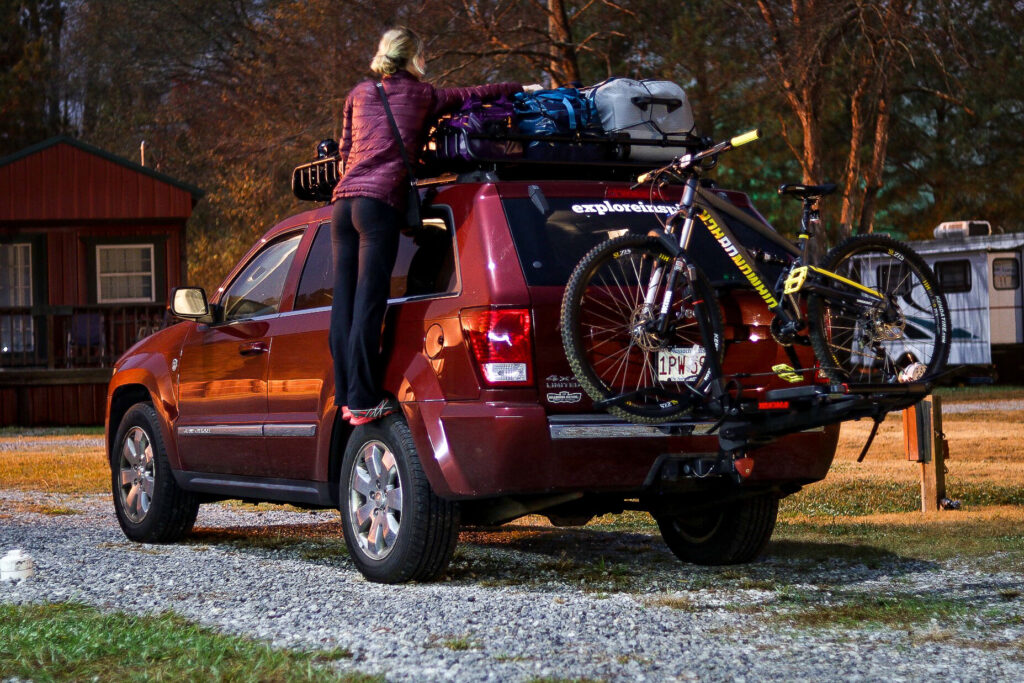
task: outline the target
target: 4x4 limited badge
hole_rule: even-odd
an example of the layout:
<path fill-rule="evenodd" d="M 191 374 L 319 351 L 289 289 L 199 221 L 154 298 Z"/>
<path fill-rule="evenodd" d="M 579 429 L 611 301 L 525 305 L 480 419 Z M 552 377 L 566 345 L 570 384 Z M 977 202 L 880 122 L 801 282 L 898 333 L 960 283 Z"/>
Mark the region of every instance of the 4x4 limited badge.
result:
<path fill-rule="evenodd" d="M 548 393 L 546 396 L 547 402 L 556 404 L 573 403 L 581 402 L 582 396 L 582 392 L 577 392 L 562 391 L 557 393 Z"/>

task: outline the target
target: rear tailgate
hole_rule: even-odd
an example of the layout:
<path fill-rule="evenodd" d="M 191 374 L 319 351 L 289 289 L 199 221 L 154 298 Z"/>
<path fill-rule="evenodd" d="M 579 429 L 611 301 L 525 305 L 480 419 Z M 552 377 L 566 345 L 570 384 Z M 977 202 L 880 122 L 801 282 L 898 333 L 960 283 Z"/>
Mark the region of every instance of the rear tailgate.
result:
<path fill-rule="evenodd" d="M 577 262 L 596 244 L 624 233 L 644 234 L 661 227 L 661 221 L 674 210 L 678 193 L 652 200 L 647 190 L 634 191 L 622 183 L 590 182 L 547 182 L 542 184 L 502 183 L 497 186 L 530 293 L 534 320 L 535 372 L 540 400 L 549 414 L 592 412 L 592 404 L 574 377 L 564 353 L 561 340 L 560 317 L 564 286 Z M 751 390 L 787 385 L 772 372 L 772 365 L 791 362 L 787 353 L 772 340 L 768 330 L 770 315 L 761 300 L 750 290 L 736 286 L 740 276 L 706 230 L 696 231 L 690 252 L 722 294 L 720 301 L 724 316 L 727 347 L 725 372 L 752 374 L 742 383 Z M 769 252 L 775 247 L 741 224 L 729 225 L 744 243 Z M 814 362 L 808 348 L 800 351 L 801 363 L 808 367 Z M 728 193 L 738 206 L 749 209 L 745 196 Z"/>

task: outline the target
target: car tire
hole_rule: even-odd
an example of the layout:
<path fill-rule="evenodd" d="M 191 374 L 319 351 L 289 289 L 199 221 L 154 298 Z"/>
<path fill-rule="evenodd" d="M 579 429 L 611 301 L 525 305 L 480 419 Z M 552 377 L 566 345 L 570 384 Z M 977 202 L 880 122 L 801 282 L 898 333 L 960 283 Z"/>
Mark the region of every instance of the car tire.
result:
<path fill-rule="evenodd" d="M 709 510 L 686 514 L 672 515 L 655 515 L 662 537 L 673 553 L 682 561 L 702 565 L 723 565 L 749 562 L 759 556 L 768 542 L 774 529 L 778 511 L 778 497 L 770 493 L 735 501 Z"/>
<path fill-rule="evenodd" d="M 358 569 L 368 580 L 380 583 L 399 583 L 413 580 L 426 581 L 436 579 L 448 567 L 458 539 L 460 512 L 458 503 L 440 498 L 433 491 L 424 473 L 408 426 L 400 415 L 393 415 L 355 428 L 345 450 L 339 480 L 339 503 L 343 530 L 350 556 Z"/>
<path fill-rule="evenodd" d="M 122 419 L 110 451 L 111 481 L 116 517 L 126 537 L 135 542 L 164 543 L 178 541 L 190 532 L 195 522 L 199 506 L 199 500 L 196 494 L 181 489 L 175 481 L 167 456 L 163 435 L 159 428 L 160 418 L 150 403 L 138 403 L 130 408 Z"/>

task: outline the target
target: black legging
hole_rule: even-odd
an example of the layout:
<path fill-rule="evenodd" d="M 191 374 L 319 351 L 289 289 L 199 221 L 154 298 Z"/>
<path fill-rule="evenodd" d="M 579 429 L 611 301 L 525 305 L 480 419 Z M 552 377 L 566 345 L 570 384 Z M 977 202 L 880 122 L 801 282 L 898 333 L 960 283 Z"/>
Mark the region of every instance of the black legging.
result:
<path fill-rule="evenodd" d="M 332 218 L 332 241 L 335 269 L 335 276 L 330 333 L 330 343 L 335 371 L 335 404 L 355 410 L 373 408 L 382 398 L 380 386 L 383 368 L 380 350 L 381 332 L 403 217 L 394 207 L 375 199 L 358 197 L 337 200 L 334 204 Z"/>

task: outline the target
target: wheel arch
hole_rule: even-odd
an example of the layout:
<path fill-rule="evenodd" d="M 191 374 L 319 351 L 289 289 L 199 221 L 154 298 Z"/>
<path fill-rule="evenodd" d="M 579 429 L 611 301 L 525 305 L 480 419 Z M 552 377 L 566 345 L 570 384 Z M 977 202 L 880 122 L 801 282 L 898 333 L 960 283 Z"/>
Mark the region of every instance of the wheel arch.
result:
<path fill-rule="evenodd" d="M 173 469 L 180 469 L 180 462 L 171 424 L 173 417 L 173 405 L 167 405 L 144 377 L 126 378 L 116 386 L 111 386 L 108 395 L 106 442 L 108 456 L 112 451 L 120 423 L 131 407 L 139 403 L 150 403 L 159 416 L 159 424 L 167 452 L 168 459 Z"/>

